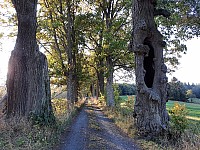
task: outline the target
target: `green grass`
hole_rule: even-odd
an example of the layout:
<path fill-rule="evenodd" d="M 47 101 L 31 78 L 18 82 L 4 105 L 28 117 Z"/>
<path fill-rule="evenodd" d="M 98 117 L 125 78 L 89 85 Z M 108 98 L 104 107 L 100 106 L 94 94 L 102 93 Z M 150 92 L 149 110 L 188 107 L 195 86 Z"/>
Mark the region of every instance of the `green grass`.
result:
<path fill-rule="evenodd" d="M 188 111 L 188 115 L 187 117 L 192 120 L 196 121 L 200 121 L 200 104 L 190 103 L 183 102 L 173 101 L 169 100 L 166 105 L 167 106 L 167 110 L 168 110 L 173 107 L 174 103 L 177 102 L 181 104 L 182 105 L 184 104 L 186 107 Z M 128 96 L 120 96 L 120 102 L 121 106 L 125 107 L 126 109 L 126 103 L 128 100 Z M 131 96 L 134 97 L 134 96 L 135 95 Z"/>
<path fill-rule="evenodd" d="M 126 95 L 124 96 L 120 96 L 122 102 L 127 100 L 128 98 L 128 96 Z"/>
<path fill-rule="evenodd" d="M 167 110 L 168 109 L 172 108 L 175 102 L 177 102 L 181 104 L 181 105 L 185 105 L 188 111 L 188 118 L 194 120 L 199 120 L 200 122 L 200 104 L 190 103 L 181 102 L 177 101 L 168 101 L 166 105 L 167 106 Z"/>

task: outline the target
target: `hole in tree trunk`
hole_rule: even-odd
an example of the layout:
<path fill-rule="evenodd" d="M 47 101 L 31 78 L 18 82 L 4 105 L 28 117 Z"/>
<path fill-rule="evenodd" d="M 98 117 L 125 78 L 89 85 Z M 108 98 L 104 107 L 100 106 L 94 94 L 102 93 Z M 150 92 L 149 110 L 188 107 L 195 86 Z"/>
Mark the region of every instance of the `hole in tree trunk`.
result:
<path fill-rule="evenodd" d="M 149 39 L 145 39 L 144 44 L 144 45 L 148 45 L 150 49 L 149 52 L 148 56 L 146 57 L 144 57 L 144 63 L 143 61 L 144 68 L 146 71 L 144 78 L 145 83 L 148 88 L 152 88 L 154 79 L 155 72 L 154 65 L 154 60 L 153 62 L 154 56 L 154 50 L 153 46 L 152 46 L 150 41 L 147 40 Z"/>

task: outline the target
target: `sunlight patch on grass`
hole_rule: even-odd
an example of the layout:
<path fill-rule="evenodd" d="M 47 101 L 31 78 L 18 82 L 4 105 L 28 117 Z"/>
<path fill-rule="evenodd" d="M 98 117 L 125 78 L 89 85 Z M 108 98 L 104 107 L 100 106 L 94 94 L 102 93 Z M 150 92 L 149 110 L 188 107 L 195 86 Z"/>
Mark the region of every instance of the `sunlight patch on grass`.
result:
<path fill-rule="evenodd" d="M 196 121 L 200 121 L 200 118 L 198 117 L 186 116 L 187 119 L 196 120 Z"/>

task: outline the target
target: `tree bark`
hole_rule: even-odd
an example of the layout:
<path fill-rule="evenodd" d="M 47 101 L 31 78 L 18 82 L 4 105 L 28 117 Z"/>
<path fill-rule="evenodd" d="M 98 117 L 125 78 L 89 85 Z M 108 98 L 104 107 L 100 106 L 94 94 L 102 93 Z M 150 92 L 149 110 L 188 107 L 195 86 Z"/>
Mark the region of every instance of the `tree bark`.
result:
<path fill-rule="evenodd" d="M 67 29 L 67 49 L 66 49 L 68 60 L 68 69 L 67 86 L 67 98 L 68 102 L 72 104 L 76 101 L 77 89 L 77 84 L 75 80 L 76 78 L 76 61 L 74 50 L 74 33 L 75 35 L 73 28 L 74 23 L 73 22 L 71 7 L 72 7 L 71 1 L 67 1 L 67 22 L 68 20 Z"/>
<path fill-rule="evenodd" d="M 100 95 L 104 95 L 104 72 L 102 68 L 103 66 L 103 64 L 99 63 L 102 65 L 97 66 L 99 70 L 100 67 L 100 69 L 101 70 L 97 71 L 97 75 L 99 87 Z"/>
<path fill-rule="evenodd" d="M 97 95 L 96 94 L 95 83 L 93 82 L 90 86 L 91 97 L 95 98 Z"/>
<path fill-rule="evenodd" d="M 107 105 L 113 107 L 115 106 L 114 94 L 113 83 L 113 79 L 114 67 L 112 58 L 111 54 L 111 50 L 108 49 L 110 48 L 106 48 L 105 51 L 107 51 L 106 62 L 107 72 L 108 76 L 107 74 L 106 92 Z M 111 0 L 108 2 L 103 1 L 103 11 L 105 16 L 105 20 L 106 30 L 108 33 L 111 32 L 112 22 L 114 18 L 113 19 L 112 12 L 112 7 L 111 5 L 113 1 Z M 105 37 L 105 44 L 108 44 L 110 47 L 110 40 L 108 36 L 106 39 Z"/>
<path fill-rule="evenodd" d="M 112 60 L 110 56 L 109 56 L 105 59 L 107 59 L 106 62 L 107 60 L 107 65 L 108 73 L 106 87 L 106 93 L 107 105 L 113 107 L 115 106 L 114 96 L 113 81 L 113 72 L 114 72 Z"/>
<path fill-rule="evenodd" d="M 32 117 L 39 119 L 44 123 L 50 123 L 54 122 L 54 118 L 51 104 L 50 91 L 50 85 L 48 73 L 48 67 L 47 63 L 46 56 L 40 52 L 39 53 L 39 48 L 36 42 L 36 20 L 37 4 L 37 0 L 32 1 L 20 0 L 12 0 L 17 13 L 18 25 L 18 33 L 15 47 L 11 54 L 9 61 L 7 79 L 7 93 L 8 95 L 6 104 L 6 108 L 5 112 L 8 118 L 14 116 L 23 116 L 27 118 Z"/>
<path fill-rule="evenodd" d="M 167 82 L 168 80 L 166 76 L 167 68 L 164 63 L 163 54 L 163 47 L 165 46 L 165 42 L 163 41 L 163 37 L 157 29 L 154 19 L 154 13 L 156 4 L 156 0 L 134 0 L 133 5 L 133 41 L 132 49 L 135 54 L 135 58 L 136 70 L 135 72 L 136 76 L 137 94 L 136 101 L 134 106 L 134 110 L 135 124 L 140 134 L 145 135 L 152 136 L 160 134 L 168 129 L 168 123 L 169 119 L 168 114 L 166 110 L 167 92 Z"/>

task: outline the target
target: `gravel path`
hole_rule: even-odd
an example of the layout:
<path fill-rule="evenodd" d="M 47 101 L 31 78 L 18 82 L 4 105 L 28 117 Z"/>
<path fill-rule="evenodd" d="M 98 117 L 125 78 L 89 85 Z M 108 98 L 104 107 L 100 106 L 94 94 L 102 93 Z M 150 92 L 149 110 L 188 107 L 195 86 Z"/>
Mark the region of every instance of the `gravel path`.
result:
<path fill-rule="evenodd" d="M 88 131 L 88 115 L 86 111 L 86 108 L 83 108 L 73 123 L 70 129 L 68 130 L 69 132 L 65 138 L 64 138 L 63 142 L 64 142 L 61 147 L 60 150 L 87 150 L 87 145 L 88 139 L 87 135 Z"/>
<path fill-rule="evenodd" d="M 130 138 L 125 134 L 117 127 L 114 124 L 111 120 L 104 116 L 104 115 L 98 107 L 94 106 L 90 106 L 86 105 L 82 110 L 73 123 L 71 128 L 66 136 L 63 141 L 64 142 L 59 149 L 60 150 L 138 150 L 137 146 L 136 146 L 131 138 Z"/>

